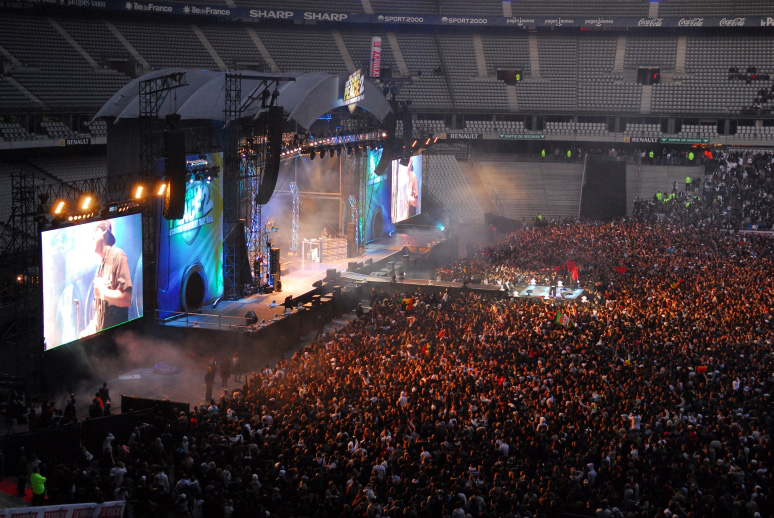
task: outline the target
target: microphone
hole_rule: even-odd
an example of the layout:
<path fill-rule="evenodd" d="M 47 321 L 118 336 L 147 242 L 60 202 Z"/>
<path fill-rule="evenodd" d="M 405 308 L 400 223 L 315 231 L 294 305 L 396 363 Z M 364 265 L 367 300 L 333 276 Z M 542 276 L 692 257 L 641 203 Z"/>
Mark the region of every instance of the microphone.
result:
<path fill-rule="evenodd" d="M 74 305 L 77 307 L 79 307 L 79 299 L 74 299 Z"/>

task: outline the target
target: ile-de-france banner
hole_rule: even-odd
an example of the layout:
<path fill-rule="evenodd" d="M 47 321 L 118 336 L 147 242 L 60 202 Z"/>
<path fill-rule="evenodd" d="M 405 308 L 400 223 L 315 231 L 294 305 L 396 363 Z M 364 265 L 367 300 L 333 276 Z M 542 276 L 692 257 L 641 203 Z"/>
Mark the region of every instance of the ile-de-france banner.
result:
<path fill-rule="evenodd" d="M 705 17 L 699 10 L 688 17 L 593 17 L 471 16 L 416 15 L 349 13 L 343 12 L 230 7 L 221 5 L 212 6 L 187 4 L 183 2 L 161 2 L 120 0 L 0 0 L 0 8 L 23 8 L 46 7 L 69 10 L 82 9 L 144 13 L 151 15 L 175 15 L 196 18 L 215 18 L 221 20 L 262 23 L 287 22 L 295 24 L 312 24 L 323 23 L 346 24 L 458 26 L 493 26 L 523 28 L 533 28 L 580 27 L 589 29 L 622 28 L 723 28 L 730 29 L 742 27 L 749 28 L 757 27 L 774 28 L 774 7 L 770 13 L 762 13 L 758 16 L 733 17 Z"/>

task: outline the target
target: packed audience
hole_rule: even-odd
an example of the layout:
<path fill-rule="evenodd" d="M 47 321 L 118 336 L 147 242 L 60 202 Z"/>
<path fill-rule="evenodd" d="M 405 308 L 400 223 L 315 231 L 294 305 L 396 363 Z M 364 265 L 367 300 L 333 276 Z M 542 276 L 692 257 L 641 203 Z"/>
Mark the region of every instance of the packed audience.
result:
<path fill-rule="evenodd" d="M 774 230 L 774 188 L 772 187 L 774 156 L 771 152 L 737 151 L 718 151 L 714 153 L 710 172 L 697 188 L 695 181 L 685 188 L 675 185 L 671 193 L 663 193 L 660 201 L 655 193 L 653 200 L 639 200 L 635 201 L 634 218 L 653 223 L 664 221 L 677 221 L 703 228 L 714 227 L 729 229 Z"/>
<path fill-rule="evenodd" d="M 276 366 L 248 375 L 243 385 L 184 414 L 157 418 L 135 429 L 124 445 L 109 434 L 96 456 L 83 448 L 77 468 L 41 459 L 35 467 L 47 476 L 48 503 L 126 499 L 134 516 L 240 517 L 245 516 L 518 517 L 587 516 L 610 517 L 772 517 L 771 374 L 773 272 L 771 240 L 670 223 L 618 222 L 547 225 L 516 232 L 464 266 L 499 275 L 503 267 L 538 272 L 573 260 L 602 297 L 587 304 L 557 306 L 533 299 L 496 297 L 469 292 L 437 295 L 415 288 L 395 296 L 372 292 L 369 311 L 338 332 L 322 337 Z M 557 324 L 557 312 L 570 318 Z"/>

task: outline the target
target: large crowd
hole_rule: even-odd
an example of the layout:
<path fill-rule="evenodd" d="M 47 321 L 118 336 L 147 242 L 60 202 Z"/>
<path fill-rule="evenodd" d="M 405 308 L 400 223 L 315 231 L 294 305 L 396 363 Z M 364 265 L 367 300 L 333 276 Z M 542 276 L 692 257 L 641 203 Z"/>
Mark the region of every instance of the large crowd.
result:
<path fill-rule="evenodd" d="M 774 163 L 774 155 L 770 152 L 738 151 L 718 151 L 714 153 L 709 173 L 699 187 L 694 180 L 689 188 L 675 185 L 671 192 L 663 192 L 659 200 L 655 192 L 653 200 L 638 200 L 635 204 L 635 217 L 643 221 L 658 222 L 667 219 L 704 227 L 711 226 L 729 229 L 774 230 L 774 192 L 772 167 Z"/>
<path fill-rule="evenodd" d="M 751 518 L 773 516 L 771 418 L 773 241 L 688 226 L 631 221 L 606 224 L 573 223 L 520 230 L 470 262 L 486 274 L 500 273 L 502 265 L 538 272 L 573 259 L 588 283 L 597 285 L 602 298 L 562 307 L 534 299 L 489 297 L 472 291 L 438 296 L 414 287 L 393 296 L 373 292 L 369 311 L 339 331 L 322 337 L 273 368 L 251 373 L 240 387 L 187 413 L 155 420 L 137 428 L 123 445 L 110 436 L 96 456 L 83 451 L 77 468 L 42 459 L 50 503 L 85 500 L 126 499 L 134 516 L 246 517 L 250 516 L 439 517 L 528 517 L 579 516 L 656 518 L 661 516 Z M 569 317 L 557 325 L 556 313 Z"/>
<path fill-rule="evenodd" d="M 160 415 L 134 430 L 126 442 L 107 434 L 99 453 L 82 449 L 76 466 L 24 454 L 46 479 L 47 503 L 126 499 L 132 516 L 235 518 L 260 516 L 401 518 L 570 517 L 627 518 L 700 517 L 762 518 L 774 516 L 772 489 L 772 413 L 774 317 L 774 239 L 719 228 L 744 216 L 751 195 L 769 185 L 771 155 L 724 154 L 700 191 L 702 209 L 668 210 L 638 207 L 637 218 L 612 222 L 566 222 L 524 227 L 466 260 L 438 269 L 438 277 L 461 280 L 480 279 L 505 285 L 560 276 L 573 283 L 572 271 L 580 272 L 579 282 L 595 294 L 585 302 L 571 303 L 464 290 L 456 295 L 407 286 L 404 293 L 371 292 L 369 309 L 339 331 L 324 335 L 274 367 L 251 373 L 235 389 L 176 416 Z"/>

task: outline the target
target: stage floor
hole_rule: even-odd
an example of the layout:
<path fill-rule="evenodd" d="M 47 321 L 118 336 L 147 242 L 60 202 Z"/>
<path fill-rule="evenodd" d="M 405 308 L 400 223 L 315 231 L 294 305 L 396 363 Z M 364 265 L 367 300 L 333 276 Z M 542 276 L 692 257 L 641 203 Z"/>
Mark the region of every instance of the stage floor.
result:
<path fill-rule="evenodd" d="M 287 296 L 291 295 L 295 298 L 312 291 L 314 282 L 325 280 L 328 269 L 336 269 L 345 279 L 356 280 L 368 277 L 363 275 L 352 275 L 346 271 L 350 261 L 364 262 L 370 258 L 374 263 L 399 253 L 406 247 L 415 254 L 427 251 L 434 245 L 444 240 L 444 235 L 440 230 L 426 229 L 404 234 L 397 233 L 366 245 L 364 253 L 360 256 L 325 263 L 305 260 L 299 255 L 286 254 L 282 259 L 282 271 L 289 272 L 281 276 L 282 291 L 265 294 L 254 294 L 235 300 L 222 300 L 215 307 L 211 304 L 204 306 L 200 312 L 162 321 L 162 325 L 177 327 L 195 327 L 211 329 L 234 329 L 245 325 L 245 313 L 253 310 L 260 321 L 265 319 L 268 324 L 277 315 L 281 316 L 284 309 L 282 304 Z M 387 277 L 375 275 L 371 276 L 389 281 Z"/>
<path fill-rule="evenodd" d="M 555 297 L 550 297 L 550 286 L 536 285 L 531 286 L 521 286 L 517 293 L 517 297 L 525 297 L 557 299 L 572 300 L 579 300 L 585 290 L 581 289 L 559 288 Z"/>

